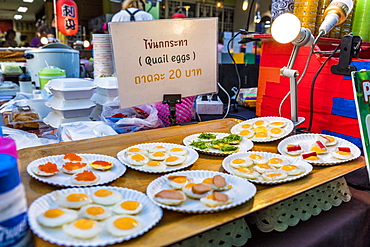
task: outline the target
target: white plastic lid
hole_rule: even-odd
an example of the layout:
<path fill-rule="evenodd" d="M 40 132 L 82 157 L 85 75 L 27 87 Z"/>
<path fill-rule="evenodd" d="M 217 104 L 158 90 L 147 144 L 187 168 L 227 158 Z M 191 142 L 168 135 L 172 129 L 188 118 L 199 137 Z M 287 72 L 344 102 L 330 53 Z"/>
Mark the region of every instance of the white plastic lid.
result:
<path fill-rule="evenodd" d="M 58 79 L 53 79 L 48 82 L 48 87 L 52 89 L 63 91 L 67 91 L 76 90 L 76 91 L 81 90 L 87 90 L 95 88 L 97 88 L 92 80 L 83 79 L 79 78 L 56 78 Z"/>
<path fill-rule="evenodd" d="M 97 87 L 110 89 L 117 88 L 118 88 L 118 84 L 117 79 L 116 77 L 101 77 L 94 79 L 94 83 Z"/>

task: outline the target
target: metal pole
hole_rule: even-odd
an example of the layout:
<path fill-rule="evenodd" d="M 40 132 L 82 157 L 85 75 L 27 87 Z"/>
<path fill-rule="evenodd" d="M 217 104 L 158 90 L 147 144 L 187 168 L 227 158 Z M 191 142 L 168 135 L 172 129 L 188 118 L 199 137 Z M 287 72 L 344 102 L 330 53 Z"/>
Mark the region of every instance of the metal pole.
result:
<path fill-rule="evenodd" d="M 55 31 L 56 37 L 54 37 L 58 40 L 59 40 L 59 36 L 58 38 L 59 35 L 58 32 L 59 34 L 58 28 L 58 24 L 56 10 L 56 0 L 53 0 L 54 14 L 54 19 Z"/>

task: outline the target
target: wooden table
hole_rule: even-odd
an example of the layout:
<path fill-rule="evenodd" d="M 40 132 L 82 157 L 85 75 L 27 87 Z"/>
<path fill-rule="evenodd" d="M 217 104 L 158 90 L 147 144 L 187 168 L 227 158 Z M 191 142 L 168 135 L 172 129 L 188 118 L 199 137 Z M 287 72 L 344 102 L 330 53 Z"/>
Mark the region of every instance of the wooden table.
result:
<path fill-rule="evenodd" d="M 211 214 L 188 214 L 165 210 L 162 219 L 155 227 L 145 234 L 137 238 L 115 245 L 119 246 L 162 246 L 172 244 L 236 219 L 247 215 L 328 182 L 365 166 L 365 160 L 363 156 L 353 161 L 334 166 L 320 167 L 315 167 L 309 175 L 301 179 L 280 185 L 269 186 L 257 185 L 257 193 L 253 199 L 237 207 L 224 211 Z M 240 121 L 236 119 L 220 119 L 188 125 L 168 127 L 164 128 L 84 140 L 23 149 L 19 151 L 19 162 L 22 179 L 25 186 L 28 204 L 31 204 L 34 200 L 43 195 L 59 188 L 38 181 L 30 177 L 26 171 L 26 166 L 33 160 L 45 156 L 63 154 L 68 152 L 104 154 L 115 157 L 119 151 L 133 145 L 148 142 L 164 142 L 182 144 L 182 140 L 189 135 L 202 132 L 229 132 L 232 127 Z M 123 176 L 108 185 L 119 186 L 145 192 L 149 182 L 162 175 L 145 173 L 129 169 Z M 199 158 L 188 170 L 208 170 L 224 172 L 222 165 L 223 157 L 200 154 Z M 266 143 L 256 143 L 251 151 L 264 151 L 277 153 L 277 141 Z M 35 246 L 56 246 L 35 236 Z"/>

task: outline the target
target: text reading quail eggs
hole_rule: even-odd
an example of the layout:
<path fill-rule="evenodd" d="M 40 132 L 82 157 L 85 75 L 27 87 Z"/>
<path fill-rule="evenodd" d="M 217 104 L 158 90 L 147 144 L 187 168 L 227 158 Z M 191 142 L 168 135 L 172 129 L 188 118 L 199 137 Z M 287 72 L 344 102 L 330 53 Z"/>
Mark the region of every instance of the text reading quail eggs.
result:
<path fill-rule="evenodd" d="M 123 197 L 121 193 L 117 191 L 113 190 L 103 189 L 99 189 L 93 193 L 91 197 L 93 202 L 102 205 L 111 205 L 115 204 L 123 199 Z"/>
<path fill-rule="evenodd" d="M 111 211 L 107 207 L 100 205 L 89 204 L 84 206 L 80 209 L 79 213 L 82 217 L 93 220 L 102 220 L 106 219 L 111 216 Z"/>
<path fill-rule="evenodd" d="M 84 193 L 75 193 L 71 192 L 73 193 L 59 194 L 57 194 L 57 198 L 56 200 L 57 204 L 63 207 L 68 208 L 78 209 L 85 205 L 86 205 L 92 202 L 91 197 L 88 195 Z"/>
<path fill-rule="evenodd" d="M 112 209 L 112 211 L 116 214 L 124 214 L 135 215 L 140 213 L 143 208 L 143 206 L 140 202 L 133 200 L 125 200 L 116 204 Z"/>
<path fill-rule="evenodd" d="M 43 213 L 37 216 L 36 220 L 42 225 L 46 227 L 57 227 L 62 226 L 62 225 L 73 221 L 77 219 L 78 215 L 76 211 L 74 210 L 59 208 L 52 208 L 54 209 L 49 209 Z"/>
<path fill-rule="evenodd" d="M 137 232 L 141 229 L 141 225 L 138 217 L 132 216 L 114 216 L 105 221 L 105 229 L 106 229 L 108 233 L 116 237 L 121 237 L 129 235 L 131 235 Z"/>
<path fill-rule="evenodd" d="M 95 221 L 87 219 L 79 219 L 71 223 L 63 225 L 62 230 L 66 233 L 71 236 L 75 238 L 82 239 L 90 239 L 95 237 L 102 231 L 102 227 Z"/>

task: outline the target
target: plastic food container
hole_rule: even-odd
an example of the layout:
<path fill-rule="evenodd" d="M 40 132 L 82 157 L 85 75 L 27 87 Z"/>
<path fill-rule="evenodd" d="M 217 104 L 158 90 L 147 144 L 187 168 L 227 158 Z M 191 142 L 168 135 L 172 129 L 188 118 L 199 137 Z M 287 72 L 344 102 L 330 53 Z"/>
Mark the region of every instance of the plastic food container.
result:
<path fill-rule="evenodd" d="M 97 104 L 104 105 L 104 104 L 113 102 L 113 101 L 116 97 L 117 96 L 111 97 L 98 93 L 95 93 L 91 98 L 91 100 Z"/>
<path fill-rule="evenodd" d="M 12 128 L 25 130 L 32 129 L 37 129 L 39 128 L 39 124 L 41 121 L 39 114 L 30 107 L 28 106 L 24 106 L 13 109 L 13 110 L 7 121 L 9 122 L 6 123 L 14 127 Z"/>
<path fill-rule="evenodd" d="M 44 123 L 54 128 L 59 128 L 60 125 L 64 123 L 68 123 L 80 121 L 91 121 L 90 117 L 83 117 L 65 118 L 64 118 L 54 112 L 50 112 L 43 120 Z"/>
<path fill-rule="evenodd" d="M 41 69 L 39 72 L 38 72 L 40 84 L 40 89 L 43 89 L 44 87 L 50 80 L 60 78 L 64 78 L 66 77 L 66 73 L 65 70 L 63 70 L 57 67 L 52 66 Z"/>
<path fill-rule="evenodd" d="M 97 87 L 96 92 L 102 95 L 104 95 L 110 97 L 114 97 L 118 96 L 118 85 L 117 78 L 115 77 L 99 77 L 94 80 L 94 83 Z"/>
<path fill-rule="evenodd" d="M 95 106 L 95 104 L 92 100 L 88 99 L 67 100 L 66 100 L 53 96 L 45 103 L 45 105 L 54 109 L 61 110 L 69 110 L 82 109 L 86 109 Z"/>

